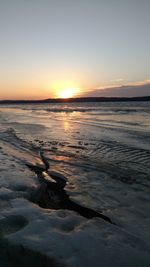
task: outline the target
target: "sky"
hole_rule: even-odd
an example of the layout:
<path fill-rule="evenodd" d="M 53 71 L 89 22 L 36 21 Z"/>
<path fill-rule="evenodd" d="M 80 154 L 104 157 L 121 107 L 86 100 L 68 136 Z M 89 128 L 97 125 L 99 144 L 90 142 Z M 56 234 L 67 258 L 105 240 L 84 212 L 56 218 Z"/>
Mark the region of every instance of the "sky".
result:
<path fill-rule="evenodd" d="M 118 91 L 119 96 L 129 95 L 150 95 L 150 26 L 150 0 L 39 0 L 0 0 L 0 99 L 41 99 L 55 97 L 116 95 Z"/>

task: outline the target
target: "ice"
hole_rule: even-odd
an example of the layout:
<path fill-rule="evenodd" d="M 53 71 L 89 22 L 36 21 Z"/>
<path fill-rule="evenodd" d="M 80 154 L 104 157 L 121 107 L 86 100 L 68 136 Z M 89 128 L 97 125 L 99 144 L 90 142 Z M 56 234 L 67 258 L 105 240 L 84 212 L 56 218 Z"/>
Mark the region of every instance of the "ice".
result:
<path fill-rule="evenodd" d="M 38 128 L 39 120 L 34 130 L 35 119 L 28 110 L 28 114 L 22 110 L 17 114 L 3 108 L 0 120 L 0 210 L 0 266 L 7 267 L 16 266 L 41 266 L 94 267 L 105 266 L 103 267 L 129 266 L 148 267 L 150 263 L 150 218 L 149 214 L 150 204 L 148 170 L 148 149 L 136 150 L 130 150 L 130 146 L 123 152 L 123 144 L 118 140 L 118 147 L 115 141 L 108 142 L 100 140 L 98 146 L 92 140 L 85 141 L 75 137 L 72 129 L 69 130 L 69 138 L 65 138 L 66 133 L 63 132 L 63 140 L 61 140 L 61 130 L 57 133 L 55 143 L 48 135 L 48 131 L 41 132 L 42 126 Z M 66 209 L 43 208 L 39 206 L 39 196 L 41 188 L 41 182 L 36 174 L 27 167 L 27 163 L 43 167 L 43 163 L 38 150 L 42 150 L 50 165 L 50 173 L 64 177 L 68 182 L 65 190 L 71 199 L 82 206 L 91 208 L 99 212 L 101 211 L 112 220 L 112 224 L 100 218 L 87 219 L 77 212 Z M 123 153 L 133 158 L 135 165 L 131 167 L 127 160 L 122 162 Z M 120 151 L 121 163 L 110 157 L 112 150 L 116 157 L 115 150 Z M 23 129 L 26 128 L 28 115 L 33 126 L 28 128 L 27 138 L 23 133 Z M 105 152 L 106 159 L 99 160 L 98 155 Z M 138 168 L 139 160 L 143 161 L 143 172 Z M 10 125 L 15 119 L 19 121 L 10 129 Z M 18 126 L 22 117 L 25 122 Z M 37 145 L 38 141 L 33 140 L 43 141 L 42 145 Z M 48 119 L 44 117 L 44 126 Z M 79 136 L 85 128 L 80 129 Z M 42 123 L 41 115 L 37 115 Z M 85 148 L 79 150 L 79 145 Z M 93 130 L 89 127 L 89 132 Z M 54 145 L 56 149 L 51 149 Z"/>

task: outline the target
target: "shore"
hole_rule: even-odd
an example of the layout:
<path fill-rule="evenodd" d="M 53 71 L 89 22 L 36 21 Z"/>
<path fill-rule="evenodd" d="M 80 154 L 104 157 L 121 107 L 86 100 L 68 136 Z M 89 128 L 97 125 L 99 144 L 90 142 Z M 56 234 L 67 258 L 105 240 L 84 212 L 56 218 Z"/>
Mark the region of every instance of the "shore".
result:
<path fill-rule="evenodd" d="M 92 157 L 89 147 L 94 145 L 84 141 L 74 140 L 74 143 L 69 137 L 66 141 L 62 140 L 55 141 L 50 139 L 48 133 L 53 135 L 53 131 L 45 128 L 41 125 L 23 122 L 23 115 L 18 110 L 15 116 L 10 112 L 1 114 L 0 147 L 0 248 L 0 265 L 4 267 L 19 266 L 40 266 L 94 267 L 105 266 L 103 267 L 129 266 L 148 267 L 150 262 L 149 193 L 149 181 L 146 170 L 141 173 L 140 164 L 138 164 L 139 169 L 131 169 L 129 163 L 126 172 L 120 164 L 116 169 L 114 164 L 104 160 L 97 161 L 96 154 Z M 146 154 L 144 150 L 134 151 L 135 155 L 141 151 L 141 159 L 146 164 Z M 35 142 L 29 142 L 28 133 L 35 137 Z M 72 205 L 68 205 L 68 201 L 76 204 L 78 208 L 74 209 Z M 18 133 L 22 130 L 26 136 L 26 140 Z M 38 138 L 40 134 L 49 138 Z M 28 120 L 30 120 L 30 113 L 28 113 Z M 90 217 L 91 211 L 95 213 Z M 17 118 L 15 123 L 12 118 Z M 61 137 L 65 137 L 61 131 Z M 49 185 L 52 181 L 54 186 Z M 56 124 L 54 130 L 58 129 Z M 42 121 L 38 119 L 38 123 Z M 51 120 L 52 129 L 53 125 Z"/>
<path fill-rule="evenodd" d="M 35 148 L 26 146 L 25 143 L 18 142 L 16 147 L 13 143 L 15 138 L 11 131 L 1 135 L 0 148 L 1 170 L 1 178 L 0 197 L 1 201 L 0 210 L 0 240 L 2 248 L 0 253 L 2 266 L 12 266 L 11 264 L 27 266 L 32 262 L 32 266 L 42 266 L 40 262 L 45 262 L 45 266 L 97 266 L 101 263 L 105 266 L 141 266 L 149 266 L 149 262 L 150 258 L 148 240 L 149 221 L 148 214 L 148 204 L 146 208 L 149 196 L 127 185 L 122 188 L 119 186 L 115 189 L 115 185 L 109 184 L 109 192 L 106 193 L 108 198 L 112 196 L 111 201 L 113 204 L 111 208 L 103 211 L 116 224 L 111 224 L 99 218 L 87 219 L 75 212 L 61 209 L 56 210 L 40 208 L 38 204 L 32 202 L 33 195 L 37 197 L 37 193 L 39 192 L 40 184 L 35 174 L 30 171 L 26 166 L 27 162 L 41 166 L 42 162 Z M 107 179 L 103 173 L 103 187 Z"/>

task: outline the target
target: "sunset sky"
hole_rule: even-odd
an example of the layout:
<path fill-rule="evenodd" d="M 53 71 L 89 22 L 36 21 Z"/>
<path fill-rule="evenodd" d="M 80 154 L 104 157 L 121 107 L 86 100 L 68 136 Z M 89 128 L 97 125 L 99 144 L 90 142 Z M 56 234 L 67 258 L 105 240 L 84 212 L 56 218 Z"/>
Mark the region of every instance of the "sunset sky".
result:
<path fill-rule="evenodd" d="M 0 0 L 0 99 L 39 99 L 55 97 L 86 96 L 100 96 L 104 95 L 111 96 L 115 95 L 124 96 L 126 90 L 126 95 L 150 95 L 150 0 L 45 0 Z"/>

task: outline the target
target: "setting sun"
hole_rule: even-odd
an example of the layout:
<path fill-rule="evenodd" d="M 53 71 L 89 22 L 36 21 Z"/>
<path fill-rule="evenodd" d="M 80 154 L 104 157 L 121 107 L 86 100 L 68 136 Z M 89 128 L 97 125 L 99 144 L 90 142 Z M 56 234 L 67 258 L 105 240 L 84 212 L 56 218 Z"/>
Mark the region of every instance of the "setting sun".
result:
<path fill-rule="evenodd" d="M 65 88 L 61 90 L 60 88 L 60 91 L 58 93 L 58 97 L 63 98 L 69 98 L 73 97 L 79 92 L 79 88 Z"/>
<path fill-rule="evenodd" d="M 70 80 L 66 81 L 56 81 L 51 84 L 51 88 L 54 93 L 54 97 L 57 98 L 61 98 L 65 99 L 69 98 L 76 97 L 80 94 L 81 90 L 78 86 L 76 82 L 72 81 L 68 81 Z"/>

